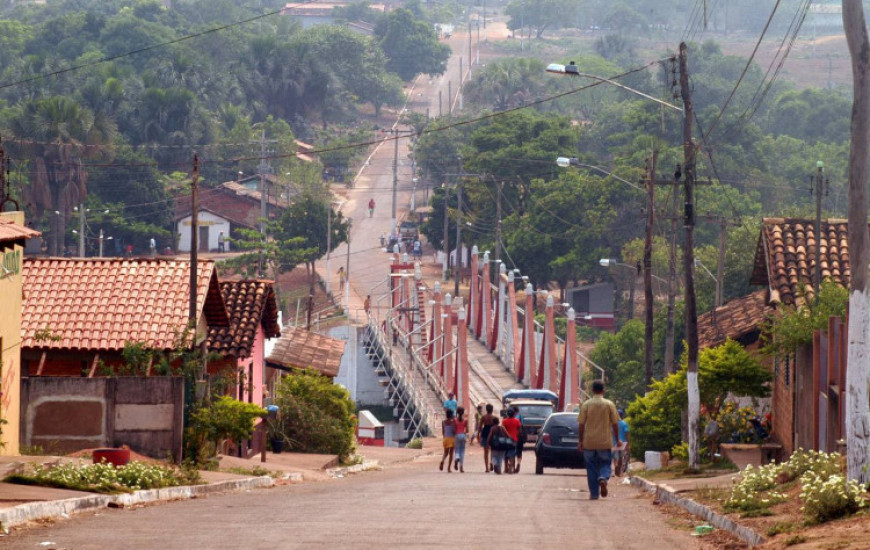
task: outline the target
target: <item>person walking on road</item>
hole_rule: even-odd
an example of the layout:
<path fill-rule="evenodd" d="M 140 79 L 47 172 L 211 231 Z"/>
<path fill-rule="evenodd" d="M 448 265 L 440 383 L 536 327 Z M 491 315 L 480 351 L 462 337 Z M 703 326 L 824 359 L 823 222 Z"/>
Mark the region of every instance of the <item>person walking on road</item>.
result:
<path fill-rule="evenodd" d="M 487 443 L 487 447 L 491 452 L 491 457 L 492 469 L 496 474 L 500 475 L 504 466 L 506 454 L 508 451 L 508 445 L 505 445 L 501 442 L 511 441 L 510 436 L 503 425 L 500 425 L 498 417 L 493 416 L 494 424 L 489 432 Z"/>
<path fill-rule="evenodd" d="M 468 423 L 465 417 L 465 411 L 463 407 L 458 407 L 455 423 L 455 443 L 454 468 L 464 474 L 464 461 L 468 430 Z"/>
<path fill-rule="evenodd" d="M 607 483 L 611 475 L 612 449 L 613 440 L 619 438 L 618 424 L 620 419 L 615 404 L 611 401 L 604 398 L 605 388 L 603 381 L 597 379 L 592 385 L 593 396 L 582 404 L 578 417 L 579 429 L 578 450 L 583 453 L 587 475 L 587 480 L 591 500 L 596 500 L 600 497 L 607 497 L 608 493 Z"/>
<path fill-rule="evenodd" d="M 521 423 L 516 417 L 516 410 L 512 407 L 507 410 L 507 418 L 502 422 L 502 426 L 513 442 L 513 447 L 506 450 L 505 457 L 506 461 L 505 466 L 505 473 L 510 474 L 515 473 L 516 469 L 517 444 L 519 439 L 519 431 L 521 428 Z"/>
<path fill-rule="evenodd" d="M 452 471 L 454 457 L 456 428 L 456 421 L 452 410 L 446 409 L 446 419 L 442 422 L 443 444 L 443 455 L 438 469 L 443 471 L 445 459 L 449 458 L 448 463 L 448 474 Z"/>
<path fill-rule="evenodd" d="M 370 315 L 371 305 L 371 296 L 367 295 L 364 302 L 364 310 L 366 314 L 366 315 Z"/>
<path fill-rule="evenodd" d="M 370 198 L 369 202 L 368 203 L 368 207 L 370 215 L 370 218 L 373 217 L 373 213 L 375 208 L 375 202 L 373 198 Z"/>
<path fill-rule="evenodd" d="M 512 408 L 515 413 L 515 417 L 520 423 L 518 434 L 514 473 L 519 473 L 522 461 L 523 452 L 524 446 L 527 441 L 527 436 L 524 425 L 524 419 L 518 408 L 514 406 Z"/>
<path fill-rule="evenodd" d="M 443 407 L 445 411 L 449 410 L 455 414 L 457 413 L 457 409 L 458 405 L 453 392 L 449 392 L 448 397 L 443 403 Z"/>
<path fill-rule="evenodd" d="M 623 409 L 617 409 L 620 419 L 618 423 L 618 439 L 614 439 L 613 466 L 614 476 L 621 477 L 627 470 L 626 466 L 628 462 L 629 444 L 629 425 L 624 419 L 625 414 Z"/>
<path fill-rule="evenodd" d="M 346 275 L 345 271 L 344 266 L 341 266 L 337 272 L 339 276 L 340 290 L 341 291 L 343 291 L 346 283 Z"/>
<path fill-rule="evenodd" d="M 482 416 L 480 423 L 480 429 L 478 433 L 480 443 L 484 450 L 484 459 L 486 470 L 484 471 L 488 472 L 492 470 L 490 458 L 490 453 L 491 449 L 489 445 L 489 436 L 494 425 L 498 424 L 498 418 L 493 413 L 494 408 L 491 404 L 487 404 L 485 409 L 487 413 Z"/>
<path fill-rule="evenodd" d="M 472 433 L 471 442 L 473 443 L 476 439 L 480 445 L 480 443 L 481 417 L 482 419 L 484 405 L 481 403 L 476 406 L 474 417 L 475 422 L 474 426 L 474 430 Z"/>

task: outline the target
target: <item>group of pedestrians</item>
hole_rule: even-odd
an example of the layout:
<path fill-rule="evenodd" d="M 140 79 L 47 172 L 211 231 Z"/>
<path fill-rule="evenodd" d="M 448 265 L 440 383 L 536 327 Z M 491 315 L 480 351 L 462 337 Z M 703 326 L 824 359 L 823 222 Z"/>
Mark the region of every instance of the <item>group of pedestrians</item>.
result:
<path fill-rule="evenodd" d="M 475 429 L 470 438 L 471 442 L 477 441 L 484 451 L 485 472 L 490 472 L 512 474 L 519 473 L 522 460 L 522 452 L 526 439 L 521 418 L 515 408 L 507 409 L 504 421 L 494 414 L 494 407 L 490 404 L 477 406 L 475 416 Z M 463 473 L 466 446 L 469 440 L 468 422 L 464 408 L 458 406 L 452 392 L 444 402 L 445 419 L 442 423 L 443 443 L 443 455 L 438 469 L 443 470 L 445 461 L 448 462 L 448 473 L 455 469 Z"/>

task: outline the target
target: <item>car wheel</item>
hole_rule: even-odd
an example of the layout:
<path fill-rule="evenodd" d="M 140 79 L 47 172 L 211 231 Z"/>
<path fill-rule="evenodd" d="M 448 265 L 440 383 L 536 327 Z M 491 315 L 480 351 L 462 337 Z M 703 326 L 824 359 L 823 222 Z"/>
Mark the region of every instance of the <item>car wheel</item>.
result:
<path fill-rule="evenodd" d="M 536 458 L 536 466 L 535 471 L 536 475 L 542 475 L 544 471 L 544 466 L 542 461 L 538 458 L 537 460 Z"/>

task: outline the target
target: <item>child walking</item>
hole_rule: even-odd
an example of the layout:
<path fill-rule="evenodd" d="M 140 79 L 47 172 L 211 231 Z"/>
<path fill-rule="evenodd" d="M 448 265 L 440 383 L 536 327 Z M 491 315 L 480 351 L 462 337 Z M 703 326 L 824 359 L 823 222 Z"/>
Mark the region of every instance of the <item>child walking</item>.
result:
<path fill-rule="evenodd" d="M 444 452 L 438 469 L 443 471 L 445 459 L 449 457 L 447 473 L 451 473 L 454 459 L 456 427 L 456 421 L 452 410 L 445 409 L 446 419 L 442 422 L 443 444 Z"/>
<path fill-rule="evenodd" d="M 455 461 L 454 468 L 464 474 L 464 461 L 467 438 L 468 430 L 468 423 L 465 417 L 465 411 L 463 407 L 457 407 L 457 416 L 455 422 L 455 431 L 456 435 L 455 442 Z"/>

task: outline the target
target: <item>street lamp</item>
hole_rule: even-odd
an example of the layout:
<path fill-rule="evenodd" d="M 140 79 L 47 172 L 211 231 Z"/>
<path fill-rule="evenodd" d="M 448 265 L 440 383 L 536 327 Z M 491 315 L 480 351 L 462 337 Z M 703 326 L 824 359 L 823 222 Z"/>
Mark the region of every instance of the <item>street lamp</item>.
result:
<path fill-rule="evenodd" d="M 634 309 L 634 301 L 636 281 L 636 276 L 639 271 L 639 267 L 620 262 L 616 259 L 612 258 L 603 258 L 599 260 L 599 264 L 603 267 L 615 267 L 617 266 L 627 268 L 634 272 L 633 278 L 629 290 L 629 311 L 627 316 L 629 320 L 633 319 Z"/>
<path fill-rule="evenodd" d="M 722 286 L 721 282 L 711 271 L 707 266 L 703 264 L 701 260 L 695 257 L 694 262 L 695 267 L 701 267 L 710 277 L 714 281 L 715 285 L 715 306 L 719 308 L 722 304 Z"/>
<path fill-rule="evenodd" d="M 556 159 L 556 163 L 559 167 L 566 168 L 572 166 L 587 168 L 609 176 L 634 188 L 639 190 L 643 190 L 641 187 L 629 181 L 622 178 L 603 168 L 597 166 L 580 163 L 578 159 L 574 157 L 559 157 Z"/>
<path fill-rule="evenodd" d="M 644 93 L 610 79 L 587 73 L 580 72 L 578 67 L 573 60 L 567 66 L 555 63 L 549 64 L 546 69 L 547 72 L 559 74 L 564 74 L 589 78 L 600 82 L 607 83 L 624 90 L 660 104 L 677 111 L 682 112 L 682 108 L 673 104 L 663 101 Z"/>
<path fill-rule="evenodd" d="M 113 238 L 112 236 L 104 237 L 104 232 L 102 228 L 100 230 L 98 240 L 99 238 L 99 257 L 102 258 L 103 256 L 104 244 L 104 240 L 112 240 Z"/>

